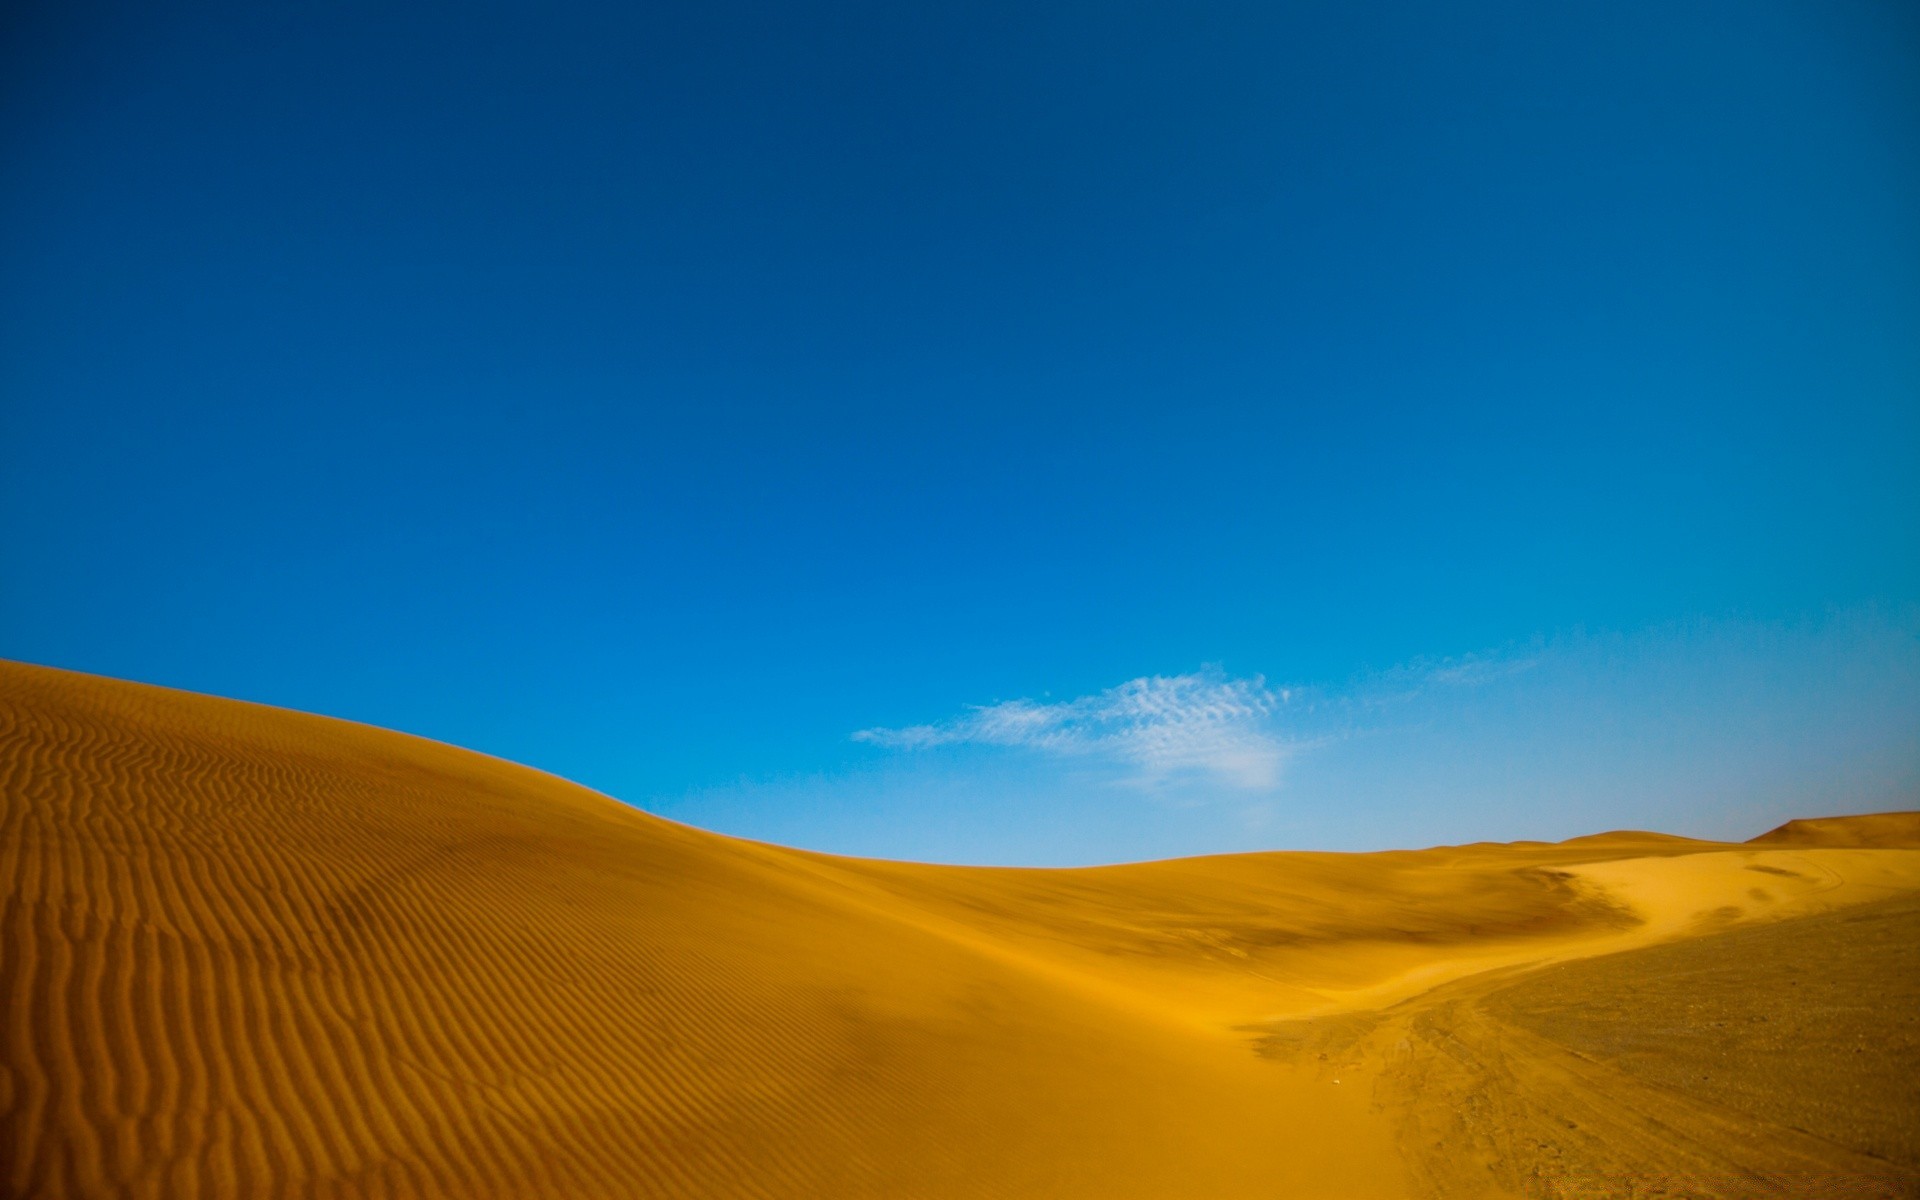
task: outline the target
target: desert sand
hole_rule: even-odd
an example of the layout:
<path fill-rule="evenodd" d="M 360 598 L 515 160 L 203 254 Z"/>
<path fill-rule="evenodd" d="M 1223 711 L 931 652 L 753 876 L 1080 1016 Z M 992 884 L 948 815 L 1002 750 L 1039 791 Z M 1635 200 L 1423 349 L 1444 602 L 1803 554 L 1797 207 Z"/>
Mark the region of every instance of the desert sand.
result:
<path fill-rule="evenodd" d="M 1073 870 L 965 868 L 849 859 L 726 838 L 659 819 L 548 775 L 468 751 L 337 720 L 43 668 L 0 663 L 0 1194 L 24 1197 L 978 1197 L 1917 1196 L 1920 1183 L 1920 813 L 1800 821 L 1741 845 L 1621 831 L 1558 844 L 1488 844 L 1375 854 L 1261 853 Z"/>

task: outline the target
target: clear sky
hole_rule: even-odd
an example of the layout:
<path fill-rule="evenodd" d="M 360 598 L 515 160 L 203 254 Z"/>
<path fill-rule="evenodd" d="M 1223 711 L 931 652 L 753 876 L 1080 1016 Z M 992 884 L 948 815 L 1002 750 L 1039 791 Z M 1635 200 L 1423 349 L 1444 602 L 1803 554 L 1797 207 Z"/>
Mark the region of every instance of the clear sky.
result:
<path fill-rule="evenodd" d="M 0 62 L 0 655 L 352 717 L 526 761 L 680 820 L 824 849 L 951 860 L 1060 863 L 1282 846 L 1365 848 L 1640 827 L 1743 838 L 1791 815 L 1920 805 L 1920 15 L 1898 2 L 1238 3 L 105 4 L 31 0 L 7 7 Z"/>

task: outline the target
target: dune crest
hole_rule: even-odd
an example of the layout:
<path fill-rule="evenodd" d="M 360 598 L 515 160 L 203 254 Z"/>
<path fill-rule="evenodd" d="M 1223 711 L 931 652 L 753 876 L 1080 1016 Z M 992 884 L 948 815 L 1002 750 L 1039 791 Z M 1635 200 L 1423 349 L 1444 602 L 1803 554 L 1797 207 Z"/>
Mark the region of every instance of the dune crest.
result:
<path fill-rule="evenodd" d="M 1660 1052 L 1602 1078 L 1579 1066 L 1632 1015 L 1616 993 L 1650 956 L 1691 952 L 1669 971 L 1745 979 L 1816 921 L 1853 998 L 1905 984 L 1843 956 L 1850 939 L 1895 946 L 1920 888 L 1920 855 L 1898 821 L 1861 817 L 1737 846 L 1642 835 L 1372 854 L 1259 853 L 1063 871 L 961 868 L 840 858 L 725 838 L 655 818 L 532 769 L 362 725 L 37 667 L 0 663 L 0 995 L 5 997 L 0 1189 L 19 1196 L 1306 1197 L 1575 1194 L 1582 1175 L 1672 1162 L 1712 1176 L 1688 1195 L 1790 1195 L 1792 1180 L 1845 1179 L 1858 1196 L 1913 1194 L 1920 1162 L 1884 1121 L 1866 1143 L 1770 1098 L 1752 1081 L 1691 1099 L 1663 1081 Z M 1514 1112 L 1604 1109 L 1607 1089 L 1665 1088 L 1657 1119 L 1622 1110 L 1606 1137 L 1539 1136 Z M 1858 1103 L 1908 1105 L 1896 1080 Z"/>
<path fill-rule="evenodd" d="M 1877 848 L 1920 848 L 1920 812 L 1889 812 L 1883 813 L 1793 820 L 1750 840 L 1750 844 Z"/>

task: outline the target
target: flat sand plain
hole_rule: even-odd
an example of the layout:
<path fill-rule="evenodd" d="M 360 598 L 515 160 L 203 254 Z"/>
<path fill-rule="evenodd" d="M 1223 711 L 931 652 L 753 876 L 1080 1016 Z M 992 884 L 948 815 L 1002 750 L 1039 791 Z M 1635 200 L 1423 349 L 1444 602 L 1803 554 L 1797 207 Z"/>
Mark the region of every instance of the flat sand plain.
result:
<path fill-rule="evenodd" d="M 1643 833 L 1360 855 L 1272 852 L 1076 870 L 961 868 L 839 858 L 722 837 L 661 820 L 550 776 L 471 752 L 346 722 L 31 666 L 0 663 L 0 1195 L 20 1197 L 1007 1197 L 1920 1196 L 1920 813 L 1798 822 L 1748 844 L 1716 844 Z"/>

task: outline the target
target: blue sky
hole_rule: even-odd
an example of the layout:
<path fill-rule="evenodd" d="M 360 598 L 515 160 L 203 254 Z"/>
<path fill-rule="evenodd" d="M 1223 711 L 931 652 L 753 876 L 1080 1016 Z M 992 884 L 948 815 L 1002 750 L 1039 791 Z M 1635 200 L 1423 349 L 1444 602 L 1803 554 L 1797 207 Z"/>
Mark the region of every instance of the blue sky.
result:
<path fill-rule="evenodd" d="M 1155 5 L 120 5 L 80 2 L 9 9 L 0 92 L 0 655 L 349 716 L 525 761 L 682 820 L 831 850 L 976 861 L 1073 862 L 1291 845 L 1360 848 L 1638 826 L 1742 837 L 1792 814 L 1916 804 L 1920 754 L 1920 21 L 1895 3 Z"/>

